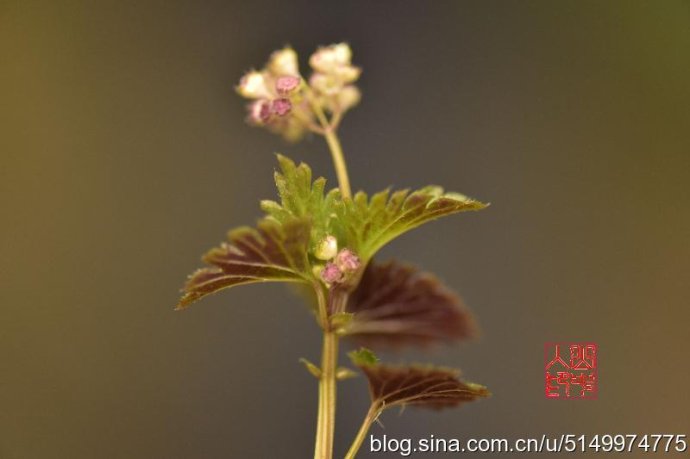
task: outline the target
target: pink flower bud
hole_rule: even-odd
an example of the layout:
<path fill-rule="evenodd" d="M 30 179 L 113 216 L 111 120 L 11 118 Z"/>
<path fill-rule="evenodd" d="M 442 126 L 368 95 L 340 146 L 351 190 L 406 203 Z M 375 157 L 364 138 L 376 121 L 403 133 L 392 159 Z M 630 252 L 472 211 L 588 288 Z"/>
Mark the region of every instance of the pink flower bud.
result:
<path fill-rule="evenodd" d="M 285 116 L 291 111 L 292 107 L 291 103 L 288 99 L 282 98 L 280 99 L 276 99 L 272 101 L 271 109 L 273 113 L 277 114 L 279 116 Z"/>
<path fill-rule="evenodd" d="M 300 83 L 300 78 L 293 76 L 280 76 L 276 81 L 275 85 L 277 92 L 281 95 L 287 95 L 299 87 Z"/>
<path fill-rule="evenodd" d="M 344 273 L 350 273 L 355 271 L 359 269 L 361 265 L 361 262 L 359 258 L 355 253 L 348 249 L 343 249 L 337 254 L 335 259 L 335 263 L 339 269 Z"/>
<path fill-rule="evenodd" d="M 337 265 L 333 263 L 327 263 L 321 271 L 321 277 L 324 282 L 328 284 L 336 283 L 342 280 L 343 273 Z"/>
<path fill-rule="evenodd" d="M 248 109 L 249 111 L 249 121 L 254 124 L 258 125 L 262 125 L 266 123 L 269 119 L 271 114 L 271 104 L 266 100 L 257 100 L 249 105 Z"/>

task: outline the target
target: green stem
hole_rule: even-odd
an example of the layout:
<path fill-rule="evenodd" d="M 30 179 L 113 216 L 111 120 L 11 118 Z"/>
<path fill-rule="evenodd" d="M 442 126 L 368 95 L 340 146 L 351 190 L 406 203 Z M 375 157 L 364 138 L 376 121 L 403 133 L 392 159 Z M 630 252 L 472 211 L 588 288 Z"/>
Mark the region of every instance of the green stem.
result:
<path fill-rule="evenodd" d="M 342 147 L 336 133 L 337 127 L 340 121 L 341 114 L 338 113 L 329 121 L 320 105 L 315 100 L 314 94 L 309 92 L 307 96 L 314 112 L 323 130 L 323 134 L 326 139 L 332 158 L 338 179 L 339 187 L 344 198 L 351 198 L 351 189 L 346 165 L 343 152 Z"/>
<path fill-rule="evenodd" d="M 379 403 L 375 402 L 371 406 L 355 438 L 344 459 L 354 459 L 364 440 L 371 426 L 376 420 L 382 412 L 382 409 Z"/>
<path fill-rule="evenodd" d="M 338 350 L 338 337 L 332 330 L 324 330 L 322 355 L 321 374 L 319 381 L 319 403 L 316 440 L 315 453 L 314 455 L 315 459 L 331 459 L 333 455 L 333 450 L 336 404 L 336 373 Z"/>
<path fill-rule="evenodd" d="M 351 191 L 347 169 L 341 145 L 336 133 L 333 129 L 327 128 L 325 131 L 325 137 L 331 153 L 335 169 L 337 174 L 339 185 L 343 198 L 351 198 Z"/>

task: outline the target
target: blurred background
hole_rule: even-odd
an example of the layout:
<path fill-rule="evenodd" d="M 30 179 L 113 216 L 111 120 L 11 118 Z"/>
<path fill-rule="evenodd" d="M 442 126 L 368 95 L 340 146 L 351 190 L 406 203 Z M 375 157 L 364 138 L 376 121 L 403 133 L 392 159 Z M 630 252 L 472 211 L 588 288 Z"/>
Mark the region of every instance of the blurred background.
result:
<path fill-rule="evenodd" d="M 346 117 L 341 132 L 354 187 L 370 191 L 437 184 L 492 203 L 488 210 L 437 221 L 388 245 L 380 258 L 398 257 L 435 272 L 459 292 L 476 314 L 483 332 L 480 340 L 457 347 L 382 356 L 391 361 L 428 361 L 462 368 L 467 378 L 487 385 L 495 393 L 491 399 L 450 411 L 387 413 L 371 433 L 396 437 L 520 438 L 545 434 L 688 433 L 690 371 L 687 366 L 690 281 L 690 3 L 686 1 L 642 2 L 402 2 L 208 1 L 96 2 L 0 1 L 0 203 L 2 209 L 0 273 L 0 453 L 2 459 L 77 458 L 311 458 L 316 410 L 316 382 L 298 363 L 299 356 L 318 360 L 321 334 L 304 306 L 281 285 L 246 286 L 213 296 L 183 312 L 172 311 L 185 276 L 200 265 L 200 254 L 223 239 L 227 229 L 256 221 L 259 199 L 275 197 L 272 179 L 276 150 L 311 164 L 317 173 L 336 183 L 325 144 L 319 137 L 294 145 L 244 123 L 244 103 L 232 89 L 244 71 L 263 65 L 271 51 L 289 43 L 300 53 L 303 65 L 316 46 L 346 40 L 354 49 L 354 63 L 362 67 L 363 103 Z M 547 401 L 543 388 L 543 342 L 573 340 L 599 343 L 600 385 L 598 401 Z M 368 406 L 365 380 L 360 378 L 341 383 L 336 451 L 343 454 Z M 369 453 L 365 444 L 361 457 L 399 457 Z"/>

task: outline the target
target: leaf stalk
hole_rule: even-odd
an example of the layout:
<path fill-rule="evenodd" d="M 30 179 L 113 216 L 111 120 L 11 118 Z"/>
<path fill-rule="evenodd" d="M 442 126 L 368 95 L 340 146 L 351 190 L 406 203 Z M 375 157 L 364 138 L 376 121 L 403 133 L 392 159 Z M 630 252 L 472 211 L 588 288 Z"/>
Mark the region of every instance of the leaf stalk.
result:
<path fill-rule="evenodd" d="M 375 400 L 371 405 L 357 434 L 350 448 L 345 456 L 345 459 L 354 459 L 362 444 L 371 426 L 378 418 L 383 410 L 381 403 Z"/>

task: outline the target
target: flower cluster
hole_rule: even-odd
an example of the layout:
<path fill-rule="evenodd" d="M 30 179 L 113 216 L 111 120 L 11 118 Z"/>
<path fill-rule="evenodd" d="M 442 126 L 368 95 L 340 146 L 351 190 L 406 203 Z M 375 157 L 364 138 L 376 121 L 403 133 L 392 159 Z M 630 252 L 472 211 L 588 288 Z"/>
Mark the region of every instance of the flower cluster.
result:
<path fill-rule="evenodd" d="M 315 257 L 321 260 L 328 261 L 323 268 L 319 268 L 319 274 L 322 280 L 329 286 L 335 284 L 342 283 L 346 280 L 361 267 L 361 262 L 358 256 L 354 252 L 349 249 L 345 248 L 339 251 L 337 241 L 334 236 L 327 236 L 319 243 L 314 252 Z"/>
<path fill-rule="evenodd" d="M 344 112 L 358 103 L 360 99 L 360 91 L 352 84 L 360 77 L 361 69 L 351 64 L 352 53 L 350 47 L 344 43 L 334 45 L 319 48 L 311 57 L 309 62 L 314 71 L 309 80 L 310 86 L 317 95 L 319 104 L 325 109 L 332 113 Z"/>
<path fill-rule="evenodd" d="M 336 127 L 343 114 L 358 103 L 360 99 L 360 92 L 353 84 L 359 77 L 361 69 L 351 64 L 351 49 L 347 44 L 342 43 L 320 48 L 308 59 L 313 72 L 308 82 L 300 75 L 297 54 L 290 46 L 274 52 L 265 67 L 260 71 L 253 70 L 244 75 L 237 87 L 238 94 L 253 101 L 248 106 L 248 120 L 252 125 L 265 127 L 291 141 L 298 141 L 308 131 L 321 133 L 327 129 Z M 325 116 L 331 114 L 330 119 Z"/>

